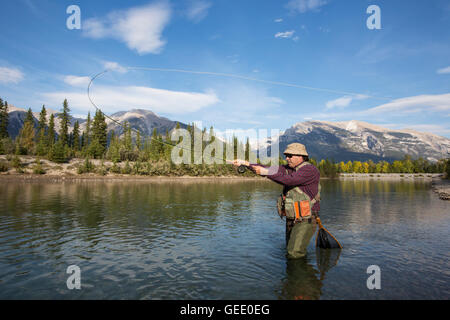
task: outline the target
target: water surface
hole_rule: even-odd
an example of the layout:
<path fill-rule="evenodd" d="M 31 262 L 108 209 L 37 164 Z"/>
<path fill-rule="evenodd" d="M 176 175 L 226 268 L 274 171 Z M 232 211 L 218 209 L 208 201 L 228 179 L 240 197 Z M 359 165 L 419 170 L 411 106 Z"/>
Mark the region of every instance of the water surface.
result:
<path fill-rule="evenodd" d="M 276 214 L 275 201 L 281 187 L 269 181 L 179 181 L 166 182 L 156 181 L 52 182 L 7 182 L 0 185 L 0 299 L 448 299 L 450 295 L 449 251 L 450 211 L 449 203 L 438 199 L 426 182 L 360 181 L 322 181 L 321 219 L 324 224 L 343 245 L 345 249 L 316 251 L 313 240 L 309 246 L 307 259 L 290 261 L 285 258 L 284 222 Z M 69 290 L 65 282 L 70 275 L 65 272 L 69 265 L 78 265 L 81 271 L 81 290 Z M 367 289 L 367 267 L 377 264 L 381 271 L 381 290 Z"/>

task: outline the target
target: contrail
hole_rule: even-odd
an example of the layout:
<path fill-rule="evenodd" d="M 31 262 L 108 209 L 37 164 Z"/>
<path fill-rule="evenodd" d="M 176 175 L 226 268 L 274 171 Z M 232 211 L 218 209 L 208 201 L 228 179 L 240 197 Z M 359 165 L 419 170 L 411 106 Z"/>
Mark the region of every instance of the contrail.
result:
<path fill-rule="evenodd" d="M 291 87 L 309 90 L 340 94 L 351 95 L 363 95 L 369 98 L 379 99 L 384 100 L 391 100 L 391 97 L 382 97 L 370 95 L 359 93 L 328 89 L 301 85 L 275 81 L 265 80 L 239 75 L 234 74 L 222 73 L 203 71 L 197 71 L 178 69 L 155 68 L 147 67 L 124 67 L 125 69 L 132 70 L 139 70 L 158 71 L 165 72 L 184 73 L 202 75 L 209 75 L 223 77 L 233 78 L 263 83 L 275 85 L 280 86 Z"/>

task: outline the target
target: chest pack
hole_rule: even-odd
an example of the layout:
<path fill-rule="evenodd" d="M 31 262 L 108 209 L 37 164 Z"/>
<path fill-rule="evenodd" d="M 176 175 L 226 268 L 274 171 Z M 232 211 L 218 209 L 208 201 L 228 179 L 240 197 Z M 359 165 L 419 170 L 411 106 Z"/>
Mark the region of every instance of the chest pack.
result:
<path fill-rule="evenodd" d="M 320 183 L 318 187 L 318 192 L 316 196 L 312 199 L 304 192 L 297 186 L 286 191 L 278 198 L 277 205 L 278 212 L 281 217 L 285 216 L 289 219 L 294 219 L 298 221 L 311 218 L 312 214 L 312 208 L 316 202 L 320 201 L 320 192 L 321 188 Z M 308 162 L 304 162 L 296 168 L 296 172 L 301 168 L 306 165 L 312 165 Z M 289 172 L 285 169 L 287 174 Z"/>

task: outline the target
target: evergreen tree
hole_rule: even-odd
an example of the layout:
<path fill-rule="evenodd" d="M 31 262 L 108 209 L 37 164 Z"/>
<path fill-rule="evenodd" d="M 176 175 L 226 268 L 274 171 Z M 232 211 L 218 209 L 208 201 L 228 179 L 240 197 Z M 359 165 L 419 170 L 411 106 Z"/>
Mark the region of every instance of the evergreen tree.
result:
<path fill-rule="evenodd" d="M 85 144 L 85 134 L 83 130 L 81 137 L 81 149 L 84 150 Z"/>
<path fill-rule="evenodd" d="M 90 112 L 88 112 L 85 131 L 83 133 L 84 140 L 83 143 L 83 149 L 86 150 L 89 146 L 91 139 L 91 119 Z"/>
<path fill-rule="evenodd" d="M 57 115 L 61 118 L 60 127 L 59 139 L 60 139 L 63 146 L 68 145 L 69 143 L 69 137 L 68 130 L 70 123 L 70 115 L 69 113 L 70 111 L 67 100 L 66 98 L 63 103 L 63 109 L 62 114 Z"/>
<path fill-rule="evenodd" d="M 247 137 L 245 147 L 245 160 L 250 161 L 250 150 L 249 137 Z"/>
<path fill-rule="evenodd" d="M 152 133 L 150 145 L 150 158 L 154 160 L 158 160 L 159 158 L 160 153 L 160 149 L 158 137 L 158 133 L 156 128 L 154 128 Z"/>
<path fill-rule="evenodd" d="M 79 123 L 77 120 L 74 125 L 73 132 L 73 148 L 75 152 L 81 151 L 80 150 L 80 134 Z"/>
<path fill-rule="evenodd" d="M 34 118 L 30 107 L 29 109 L 26 118 L 18 136 L 18 140 L 19 154 L 34 154 L 35 141 Z"/>
<path fill-rule="evenodd" d="M 47 140 L 48 138 L 47 147 L 50 148 L 54 145 L 54 144 L 56 140 L 56 136 L 55 125 L 54 116 L 53 112 L 50 116 L 48 130 L 48 135 Z"/>
<path fill-rule="evenodd" d="M 216 140 L 214 139 L 216 139 L 214 131 L 213 126 L 210 127 L 209 136 L 210 139 L 209 142 L 212 143 Z M 215 157 L 216 150 L 214 148 L 213 151 L 211 153 L 211 157 Z"/>
<path fill-rule="evenodd" d="M 132 142 L 131 127 L 128 122 L 125 122 L 124 125 L 124 143 L 125 149 L 127 152 L 131 152 L 132 150 Z"/>
<path fill-rule="evenodd" d="M 9 104 L 5 101 L 4 103 L 0 97 L 0 139 L 9 137 L 8 130 L 7 130 L 9 122 L 8 105 Z"/>
<path fill-rule="evenodd" d="M 105 119 L 105 117 L 101 111 L 97 110 L 96 114 L 95 114 L 92 126 L 92 141 L 95 142 L 95 148 L 93 148 L 93 156 L 97 157 L 101 157 L 106 151 L 107 145 L 107 125 Z"/>
<path fill-rule="evenodd" d="M 47 121 L 46 116 L 47 118 L 47 113 L 45 108 L 44 104 L 40 113 L 38 127 L 38 135 L 37 154 L 40 156 L 47 154 L 47 141 L 48 143 L 47 134 Z"/>
<path fill-rule="evenodd" d="M 141 148 L 141 137 L 140 132 L 138 129 L 136 136 L 136 147 L 138 152 L 140 152 Z"/>
<path fill-rule="evenodd" d="M 65 146 L 64 147 L 63 142 L 60 138 L 50 149 L 49 154 L 48 156 L 49 160 L 59 163 L 63 163 L 67 161 Z"/>
<path fill-rule="evenodd" d="M 38 129 L 37 127 L 39 133 L 43 131 L 45 135 L 45 131 L 47 126 L 47 114 L 46 110 L 45 105 L 43 105 L 40 113 L 38 125 Z"/>
<path fill-rule="evenodd" d="M 120 153 L 120 144 L 119 137 L 115 135 L 114 129 L 111 134 L 110 142 L 108 151 L 109 155 L 109 158 L 115 163 L 119 162 L 121 160 Z"/>

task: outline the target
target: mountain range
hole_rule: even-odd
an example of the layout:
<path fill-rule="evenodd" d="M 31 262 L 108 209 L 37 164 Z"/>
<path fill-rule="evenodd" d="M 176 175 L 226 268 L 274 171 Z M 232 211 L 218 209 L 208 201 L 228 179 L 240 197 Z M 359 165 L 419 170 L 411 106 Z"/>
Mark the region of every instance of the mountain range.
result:
<path fill-rule="evenodd" d="M 289 128 L 277 137 L 260 140 L 259 145 L 261 150 L 270 154 L 270 143 L 279 143 L 280 153 L 284 150 L 289 143 L 298 142 L 305 145 L 309 154 L 316 159 L 331 159 L 335 161 L 363 161 L 372 160 L 376 162 L 382 160 L 391 161 L 404 158 L 405 155 L 409 155 L 414 159 L 421 157 L 433 162 L 450 156 L 450 139 L 432 134 L 405 129 L 401 130 L 390 129 L 360 121 L 353 120 L 344 122 L 310 121 L 298 123 Z"/>
<path fill-rule="evenodd" d="M 298 142 L 305 145 L 310 155 L 317 159 L 331 159 L 335 161 L 361 161 L 372 160 L 376 162 L 382 160 L 391 161 L 404 158 L 405 155 L 410 155 L 413 159 L 421 157 L 430 161 L 436 161 L 450 156 L 450 139 L 432 134 L 410 130 L 394 130 L 360 121 L 353 120 L 344 122 L 310 121 L 296 123 L 278 136 L 259 140 L 259 152 L 265 152 L 270 155 L 271 151 L 271 143 L 279 143 L 280 153 L 284 150 L 289 143 Z M 139 130 L 143 136 L 150 136 L 155 127 L 159 133 L 164 135 L 166 131 L 173 130 L 179 122 L 181 128 L 187 128 L 186 124 L 159 116 L 149 110 L 139 109 L 135 109 L 128 111 L 122 111 L 114 113 L 110 117 L 121 123 L 128 121 L 132 128 Z M 26 110 L 9 105 L 9 115 L 8 133 L 13 138 L 17 136 L 26 116 Z M 123 127 L 107 118 L 108 131 L 113 130 L 120 136 L 123 132 Z M 86 119 L 72 117 L 71 121 L 72 127 L 75 121 L 79 121 L 81 131 L 85 129 Z M 56 116 L 59 112 L 47 109 L 47 116 L 52 113 Z M 59 119 L 55 116 L 55 128 L 59 130 Z M 36 124 L 40 113 L 33 113 Z"/>

